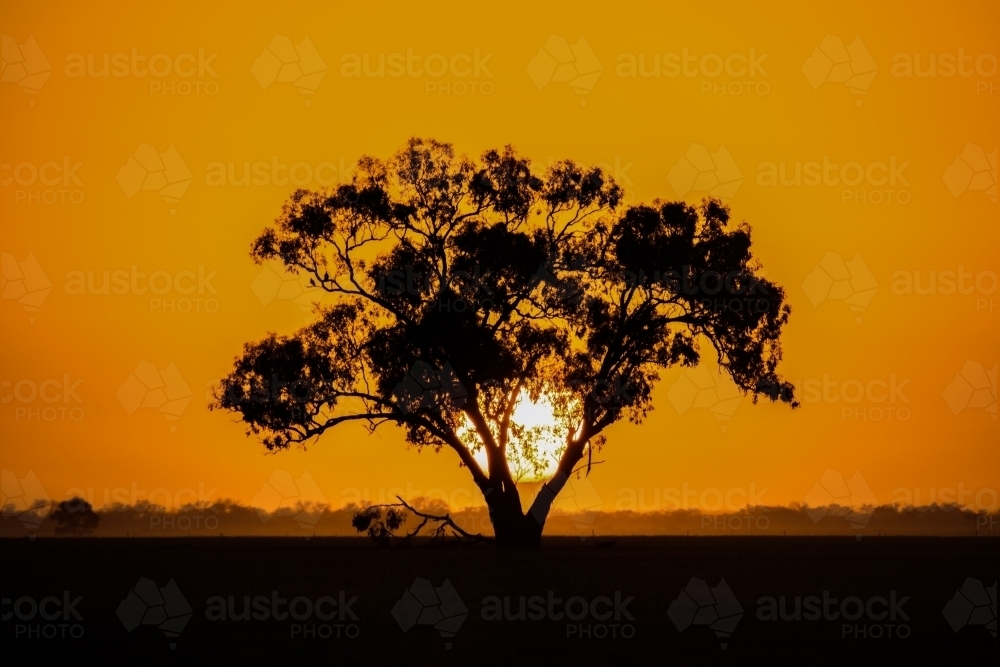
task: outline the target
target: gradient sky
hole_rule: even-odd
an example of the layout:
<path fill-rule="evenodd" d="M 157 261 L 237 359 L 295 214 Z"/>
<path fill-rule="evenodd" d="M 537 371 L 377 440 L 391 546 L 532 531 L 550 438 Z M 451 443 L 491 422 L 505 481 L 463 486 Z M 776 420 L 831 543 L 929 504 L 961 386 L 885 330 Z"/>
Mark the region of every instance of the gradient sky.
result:
<path fill-rule="evenodd" d="M 32 472 L 54 500 L 81 489 L 99 506 L 109 497 L 173 504 L 208 497 L 251 502 L 276 470 L 311 475 L 323 497 L 334 505 L 401 492 L 410 497 L 435 489 L 454 505 L 481 502 L 455 454 L 409 451 L 392 428 L 368 437 L 360 426 L 340 426 L 307 450 L 268 455 L 230 415 L 206 410 L 208 388 L 226 372 L 244 341 L 294 330 L 308 318 L 294 281 L 282 287 L 248 257 L 249 245 L 297 184 L 315 187 L 344 180 L 360 155 L 390 156 L 411 136 L 434 137 L 472 155 L 509 143 L 541 165 L 562 157 L 607 167 L 635 201 L 726 195 L 735 218 L 749 221 L 767 276 L 786 287 L 793 312 L 784 340 L 783 373 L 804 391 L 802 408 L 725 401 L 730 386 L 708 365 L 700 375 L 671 370 L 656 391 L 655 410 L 642 427 L 616 424 L 591 480 L 606 509 L 667 508 L 679 496 L 688 506 L 715 509 L 720 496 L 734 504 L 802 502 L 829 469 L 849 479 L 859 471 L 878 502 L 948 500 L 947 491 L 965 490 L 964 504 L 995 509 L 1000 476 L 995 388 L 1000 314 L 996 155 L 1000 101 L 1000 4 L 962 1 L 919 11 L 910 3 L 837 3 L 820 10 L 797 3 L 683 3 L 655 8 L 617 2 L 600 11 L 580 6 L 441 4 L 440 10 L 356 6 L 177 2 L 159 7 L 107 2 L 100 11 L 68 3 L 22 2 L 2 5 L 4 79 L 0 89 L 0 248 L 3 252 L 1 466 L 19 480 Z M 166 406 L 135 408 L 150 364 L 172 382 Z M 120 293 L 91 294 L 114 271 L 125 271 Z M 256 164 L 249 184 L 236 185 L 246 163 Z M 146 171 L 163 162 L 162 183 Z M 152 274 L 159 295 L 142 291 Z M 803 182 L 791 183 L 798 162 Z"/>

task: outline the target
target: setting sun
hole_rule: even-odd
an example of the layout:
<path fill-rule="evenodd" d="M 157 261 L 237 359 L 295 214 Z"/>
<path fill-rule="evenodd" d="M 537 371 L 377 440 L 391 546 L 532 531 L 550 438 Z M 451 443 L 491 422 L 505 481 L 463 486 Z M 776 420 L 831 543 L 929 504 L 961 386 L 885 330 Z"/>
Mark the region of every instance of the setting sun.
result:
<path fill-rule="evenodd" d="M 524 482 L 533 482 L 548 478 L 555 472 L 562 451 L 565 447 L 565 434 L 560 438 L 560 428 L 555 417 L 556 407 L 547 395 L 541 394 L 536 402 L 526 394 L 522 392 L 511 415 L 511 422 L 536 438 L 535 443 L 538 458 L 543 462 L 537 470 L 524 463 L 519 470 L 522 474 L 515 473 L 515 477 Z M 474 456 L 481 466 L 486 467 L 488 463 L 485 450 L 480 448 L 475 452 Z M 507 459 L 516 470 L 521 458 L 511 452 Z M 469 429 L 473 427 L 466 418 L 465 428 Z"/>

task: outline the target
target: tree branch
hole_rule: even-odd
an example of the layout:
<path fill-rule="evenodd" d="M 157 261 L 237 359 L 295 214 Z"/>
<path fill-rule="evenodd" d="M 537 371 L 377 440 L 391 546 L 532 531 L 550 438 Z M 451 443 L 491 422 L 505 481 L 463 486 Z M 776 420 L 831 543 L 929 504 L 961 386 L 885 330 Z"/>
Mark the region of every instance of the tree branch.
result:
<path fill-rule="evenodd" d="M 445 527 L 449 527 L 459 535 L 469 541 L 478 541 L 495 542 L 495 539 L 481 534 L 473 534 L 469 533 L 456 524 L 448 513 L 442 516 L 425 513 L 417 510 L 397 495 L 397 499 L 401 502 L 399 504 L 415 515 L 422 518 L 423 522 L 412 532 L 407 535 L 404 542 L 417 535 L 420 529 L 429 521 L 434 521 L 441 522 L 442 526 L 438 528 L 439 533 Z"/>

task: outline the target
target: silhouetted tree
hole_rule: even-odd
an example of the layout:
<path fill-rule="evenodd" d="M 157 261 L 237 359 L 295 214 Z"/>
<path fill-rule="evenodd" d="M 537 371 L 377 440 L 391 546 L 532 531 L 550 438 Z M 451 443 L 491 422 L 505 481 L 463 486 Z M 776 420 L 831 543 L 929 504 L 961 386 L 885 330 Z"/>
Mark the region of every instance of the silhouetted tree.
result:
<path fill-rule="evenodd" d="M 93 509 L 91 504 L 84 499 L 79 497 L 74 498 L 60 502 L 51 516 L 57 523 L 55 534 L 81 535 L 93 532 L 99 526 L 100 516 Z"/>
<path fill-rule="evenodd" d="M 405 512 L 394 506 L 387 507 L 375 506 L 369 506 L 357 511 L 352 518 L 352 526 L 359 532 L 366 532 L 373 541 L 380 546 L 389 546 L 390 540 L 396 531 L 404 524 L 407 517 Z"/>
<path fill-rule="evenodd" d="M 762 277 L 751 252 L 750 226 L 731 223 L 729 210 L 714 199 L 697 206 L 661 201 L 621 209 L 622 190 L 602 171 L 562 160 L 538 177 L 511 147 L 485 152 L 479 162 L 455 154 L 450 144 L 413 138 L 389 161 L 362 157 L 351 182 L 326 192 L 296 190 L 275 222 L 253 242 L 251 255 L 258 263 L 277 258 L 293 273 L 304 272 L 313 284 L 332 296 L 330 304 L 317 305 L 315 322 L 290 336 L 271 334 L 247 345 L 216 391 L 213 407 L 235 411 L 270 451 L 303 444 L 341 423 L 360 420 L 372 431 L 386 423 L 401 426 L 412 446 L 453 449 L 484 495 L 499 546 L 537 545 L 552 502 L 572 474 L 591 463 L 593 452 L 605 445 L 604 429 L 623 418 L 638 424 L 651 408 L 652 389 L 662 370 L 674 365 L 696 366 L 707 343 L 741 392 L 794 404 L 792 386 L 777 375 L 781 331 L 790 314 L 782 288 Z M 546 469 L 539 445 L 545 428 L 524 428 L 511 418 L 521 395 L 537 400 L 543 393 L 554 407 L 553 421 L 561 442 L 557 470 L 538 493 L 528 512 L 523 512 L 516 482 L 523 474 Z M 485 467 L 474 455 L 485 451 Z"/>

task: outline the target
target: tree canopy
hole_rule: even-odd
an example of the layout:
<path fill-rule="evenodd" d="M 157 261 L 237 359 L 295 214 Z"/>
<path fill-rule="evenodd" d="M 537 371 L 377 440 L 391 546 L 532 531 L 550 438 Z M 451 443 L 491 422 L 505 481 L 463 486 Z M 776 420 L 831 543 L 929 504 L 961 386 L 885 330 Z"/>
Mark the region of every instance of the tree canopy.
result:
<path fill-rule="evenodd" d="M 657 200 L 648 205 L 623 206 L 621 188 L 600 169 L 562 160 L 540 174 L 511 147 L 485 152 L 478 161 L 456 154 L 450 144 L 415 138 L 388 160 L 362 157 L 350 182 L 326 191 L 294 191 L 276 220 L 253 242 L 251 254 L 256 261 L 280 260 L 289 271 L 308 275 L 311 283 L 331 297 L 315 307 L 315 322 L 290 335 L 273 334 L 248 344 L 216 391 L 214 407 L 236 412 L 270 451 L 302 445 L 344 422 L 361 421 L 373 430 L 388 423 L 402 427 L 411 446 L 453 449 L 485 495 L 499 535 L 501 514 L 521 514 L 516 485 L 519 475 L 545 470 L 538 444 L 548 428 L 562 440 L 556 476 L 546 486 L 552 498 L 581 460 L 605 444 L 604 429 L 624 418 L 638 424 L 652 407 L 652 391 L 663 370 L 678 364 L 693 367 L 708 350 L 744 394 L 795 404 L 792 386 L 779 376 L 780 334 L 790 315 L 783 288 L 765 278 L 751 253 L 751 229 L 747 223 L 733 223 L 728 207 L 710 198 L 698 206 Z M 523 395 L 535 400 L 544 394 L 553 408 L 552 426 L 527 428 L 511 419 Z M 553 499 L 542 492 L 529 514 L 540 527 Z M 485 452 L 485 467 L 474 455 Z"/>

